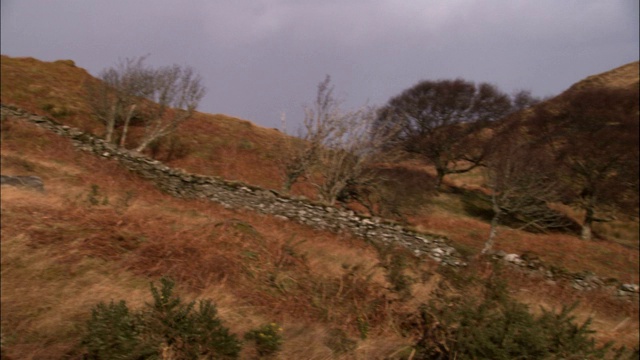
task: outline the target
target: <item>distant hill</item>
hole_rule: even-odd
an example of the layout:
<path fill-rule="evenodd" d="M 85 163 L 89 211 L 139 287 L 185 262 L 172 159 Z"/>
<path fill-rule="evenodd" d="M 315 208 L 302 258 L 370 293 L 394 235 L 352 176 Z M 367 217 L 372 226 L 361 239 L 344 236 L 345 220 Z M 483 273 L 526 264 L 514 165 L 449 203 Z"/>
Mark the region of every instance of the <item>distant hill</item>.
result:
<path fill-rule="evenodd" d="M 578 82 L 570 87 L 567 91 L 570 92 L 592 88 L 606 87 L 607 88 L 623 88 L 638 87 L 640 82 L 640 62 L 636 61 L 599 74 L 590 76 Z"/>

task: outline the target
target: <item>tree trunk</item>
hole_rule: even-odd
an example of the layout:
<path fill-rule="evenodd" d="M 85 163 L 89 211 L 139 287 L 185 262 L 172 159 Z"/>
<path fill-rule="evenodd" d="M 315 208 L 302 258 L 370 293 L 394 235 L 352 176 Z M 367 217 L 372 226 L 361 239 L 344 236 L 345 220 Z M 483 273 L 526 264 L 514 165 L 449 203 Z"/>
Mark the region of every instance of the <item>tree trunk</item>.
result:
<path fill-rule="evenodd" d="M 324 185 L 319 187 L 319 194 L 318 194 L 321 201 L 329 205 L 333 206 L 335 203 L 337 195 L 338 190 L 336 185 L 324 186 L 326 184 L 322 184 Z"/>
<path fill-rule="evenodd" d="M 148 138 L 143 140 L 141 144 L 135 149 L 136 152 L 141 153 L 154 139 L 155 141 L 155 137 L 150 137 Z"/>
<path fill-rule="evenodd" d="M 494 215 L 491 222 L 490 229 L 489 238 L 485 243 L 483 248 L 480 254 L 484 254 L 491 250 L 494 244 L 494 241 L 497 236 L 498 232 L 499 219 L 502 211 L 498 208 L 496 211 L 496 206 L 494 206 Z"/>
<path fill-rule="evenodd" d="M 592 208 L 587 208 L 586 211 L 585 218 L 582 227 L 581 235 L 581 239 L 586 240 L 592 240 L 592 226 L 594 219 L 594 212 Z"/>
<path fill-rule="evenodd" d="M 106 127 L 105 142 L 110 143 L 111 143 L 112 138 L 115 126 L 116 118 L 117 117 L 116 112 L 116 105 L 113 105 L 110 116 L 109 117 L 106 122 Z"/>
<path fill-rule="evenodd" d="M 121 147 L 125 147 L 126 142 L 126 138 L 128 130 L 130 120 L 132 117 L 136 107 L 135 103 L 134 105 L 132 105 L 128 114 L 124 121 L 123 130 L 120 140 L 120 142 L 119 146 Z"/>
<path fill-rule="evenodd" d="M 292 180 L 288 177 L 286 177 L 282 187 L 282 189 L 285 193 L 289 193 L 290 192 L 293 185 L 293 180 Z"/>
<path fill-rule="evenodd" d="M 163 122 L 164 111 L 157 115 L 154 120 L 150 121 L 154 124 L 148 123 L 147 126 L 147 133 L 140 144 L 135 150 L 137 152 L 141 152 L 154 141 L 173 133 L 180 123 L 191 117 L 192 111 L 185 112 L 182 111 L 169 120 Z M 148 130 L 150 126 L 152 130 Z"/>
<path fill-rule="evenodd" d="M 294 183 L 296 183 L 299 178 L 304 174 L 304 168 L 300 165 L 303 165 L 299 162 L 286 167 L 288 168 L 285 171 L 285 178 L 282 190 L 289 194 Z"/>
<path fill-rule="evenodd" d="M 436 190 L 440 190 L 443 183 L 444 175 L 445 177 L 446 173 L 444 169 L 439 167 L 436 167 L 437 174 L 436 177 L 436 185 L 435 183 Z"/>

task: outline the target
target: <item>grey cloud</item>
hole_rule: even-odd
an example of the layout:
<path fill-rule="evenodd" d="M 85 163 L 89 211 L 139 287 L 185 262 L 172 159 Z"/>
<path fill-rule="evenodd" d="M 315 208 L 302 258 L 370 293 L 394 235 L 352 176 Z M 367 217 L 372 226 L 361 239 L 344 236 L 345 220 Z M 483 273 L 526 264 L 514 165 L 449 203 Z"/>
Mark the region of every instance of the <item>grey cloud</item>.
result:
<path fill-rule="evenodd" d="M 435 0 L 426 1 L 362 0 L 343 1 L 333 0 L 231 0 L 178 2 L 169 0 L 123 1 L 69 1 L 2 0 L 2 53 L 12 56 L 31 56 L 44 60 L 71 58 L 94 74 L 121 58 L 150 54 L 149 61 L 152 65 L 182 64 L 194 66 L 205 79 L 208 93 L 201 103 L 201 111 L 223 113 L 248 119 L 264 126 L 279 127 L 280 112 L 286 112 L 292 128 L 300 120 L 303 104 L 313 100 L 316 85 L 327 73 L 332 76 L 337 93 L 345 98 L 345 107 L 359 106 L 366 102 L 380 104 L 420 80 L 461 77 L 471 80 L 492 82 L 507 91 L 529 89 L 541 96 L 557 94 L 582 78 L 638 59 L 638 2 L 622 0 L 515 1 Z"/>

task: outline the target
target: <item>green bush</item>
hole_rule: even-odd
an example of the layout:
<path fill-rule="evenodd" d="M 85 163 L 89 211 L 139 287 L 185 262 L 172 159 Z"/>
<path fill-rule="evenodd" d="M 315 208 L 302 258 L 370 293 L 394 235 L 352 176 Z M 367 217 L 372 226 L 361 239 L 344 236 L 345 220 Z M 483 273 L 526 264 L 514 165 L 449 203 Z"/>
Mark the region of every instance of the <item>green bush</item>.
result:
<path fill-rule="evenodd" d="M 576 306 L 566 307 L 557 313 L 543 310 L 542 314 L 538 316 L 531 314 L 527 306 L 510 298 L 505 285 L 499 282 L 487 281 L 481 299 L 473 300 L 471 296 L 457 297 L 441 297 L 422 307 L 420 316 L 422 321 L 421 337 L 415 346 L 417 350 L 415 359 L 594 359 L 602 359 L 607 355 L 611 344 L 600 347 L 595 345 L 590 319 L 581 325 L 576 324 L 571 313 Z"/>
<path fill-rule="evenodd" d="M 142 359 L 157 355 L 157 351 L 152 344 L 148 343 L 143 335 L 144 329 L 144 322 L 140 314 L 131 314 L 124 300 L 117 303 L 112 302 L 110 304 L 100 303 L 92 309 L 91 319 L 87 323 L 87 332 L 81 344 L 88 349 L 88 359 Z"/>
<path fill-rule="evenodd" d="M 415 283 L 415 279 L 406 274 L 406 269 L 411 265 L 409 255 L 402 250 L 399 250 L 392 247 L 382 245 L 384 246 L 375 246 L 378 251 L 379 266 L 383 268 L 385 272 L 385 277 L 391 286 L 390 285 L 390 290 L 400 295 L 402 298 L 407 299 L 411 297 L 412 285 Z"/>
<path fill-rule="evenodd" d="M 69 116 L 74 115 L 74 111 L 70 110 L 65 106 L 58 103 L 54 101 L 41 101 L 39 104 L 39 108 L 49 113 L 52 117 L 57 118 L 61 118 Z"/>
<path fill-rule="evenodd" d="M 283 341 L 281 333 L 282 329 L 277 323 L 271 323 L 261 326 L 260 328 L 252 330 L 245 334 L 244 337 L 247 340 L 254 341 L 258 355 L 267 357 L 275 355 L 281 348 Z"/>
<path fill-rule="evenodd" d="M 151 283 L 151 290 L 154 302 L 138 312 L 129 311 L 124 301 L 109 304 L 99 303 L 92 311 L 92 317 L 87 323 L 87 330 L 81 344 L 87 349 L 86 359 L 158 359 L 162 358 L 181 359 L 234 359 L 238 357 L 241 346 L 235 335 L 229 333 L 217 316 L 216 308 L 209 300 L 199 301 L 197 308 L 195 302 L 185 303 L 178 297 L 173 295 L 174 282 L 162 277 L 160 291 Z"/>

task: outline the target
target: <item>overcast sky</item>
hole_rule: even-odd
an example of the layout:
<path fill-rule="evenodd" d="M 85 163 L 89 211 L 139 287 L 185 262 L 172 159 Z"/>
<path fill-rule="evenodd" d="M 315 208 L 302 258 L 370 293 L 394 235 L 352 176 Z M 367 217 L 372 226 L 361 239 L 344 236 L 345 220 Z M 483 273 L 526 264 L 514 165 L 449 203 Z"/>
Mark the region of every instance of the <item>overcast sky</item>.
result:
<path fill-rule="evenodd" d="M 15 57 L 31 56 L 44 61 L 71 59 L 94 75 L 121 59 L 149 55 L 147 63 L 154 66 L 177 64 L 193 66 L 203 78 L 208 91 L 198 110 L 211 113 L 222 113 L 246 119 L 265 127 L 280 127 L 280 113 L 287 113 L 288 131 L 294 133 L 302 113 L 302 106 L 313 101 L 318 83 L 330 74 L 337 95 L 345 100 L 345 109 L 365 104 L 382 105 L 392 97 L 422 80 L 458 78 L 479 82 L 490 82 L 507 92 L 530 90 L 537 96 L 555 95 L 587 76 L 639 60 L 639 17 L 638 0 L 263 0 L 58 0 L 1 0 L 1 53 Z"/>

